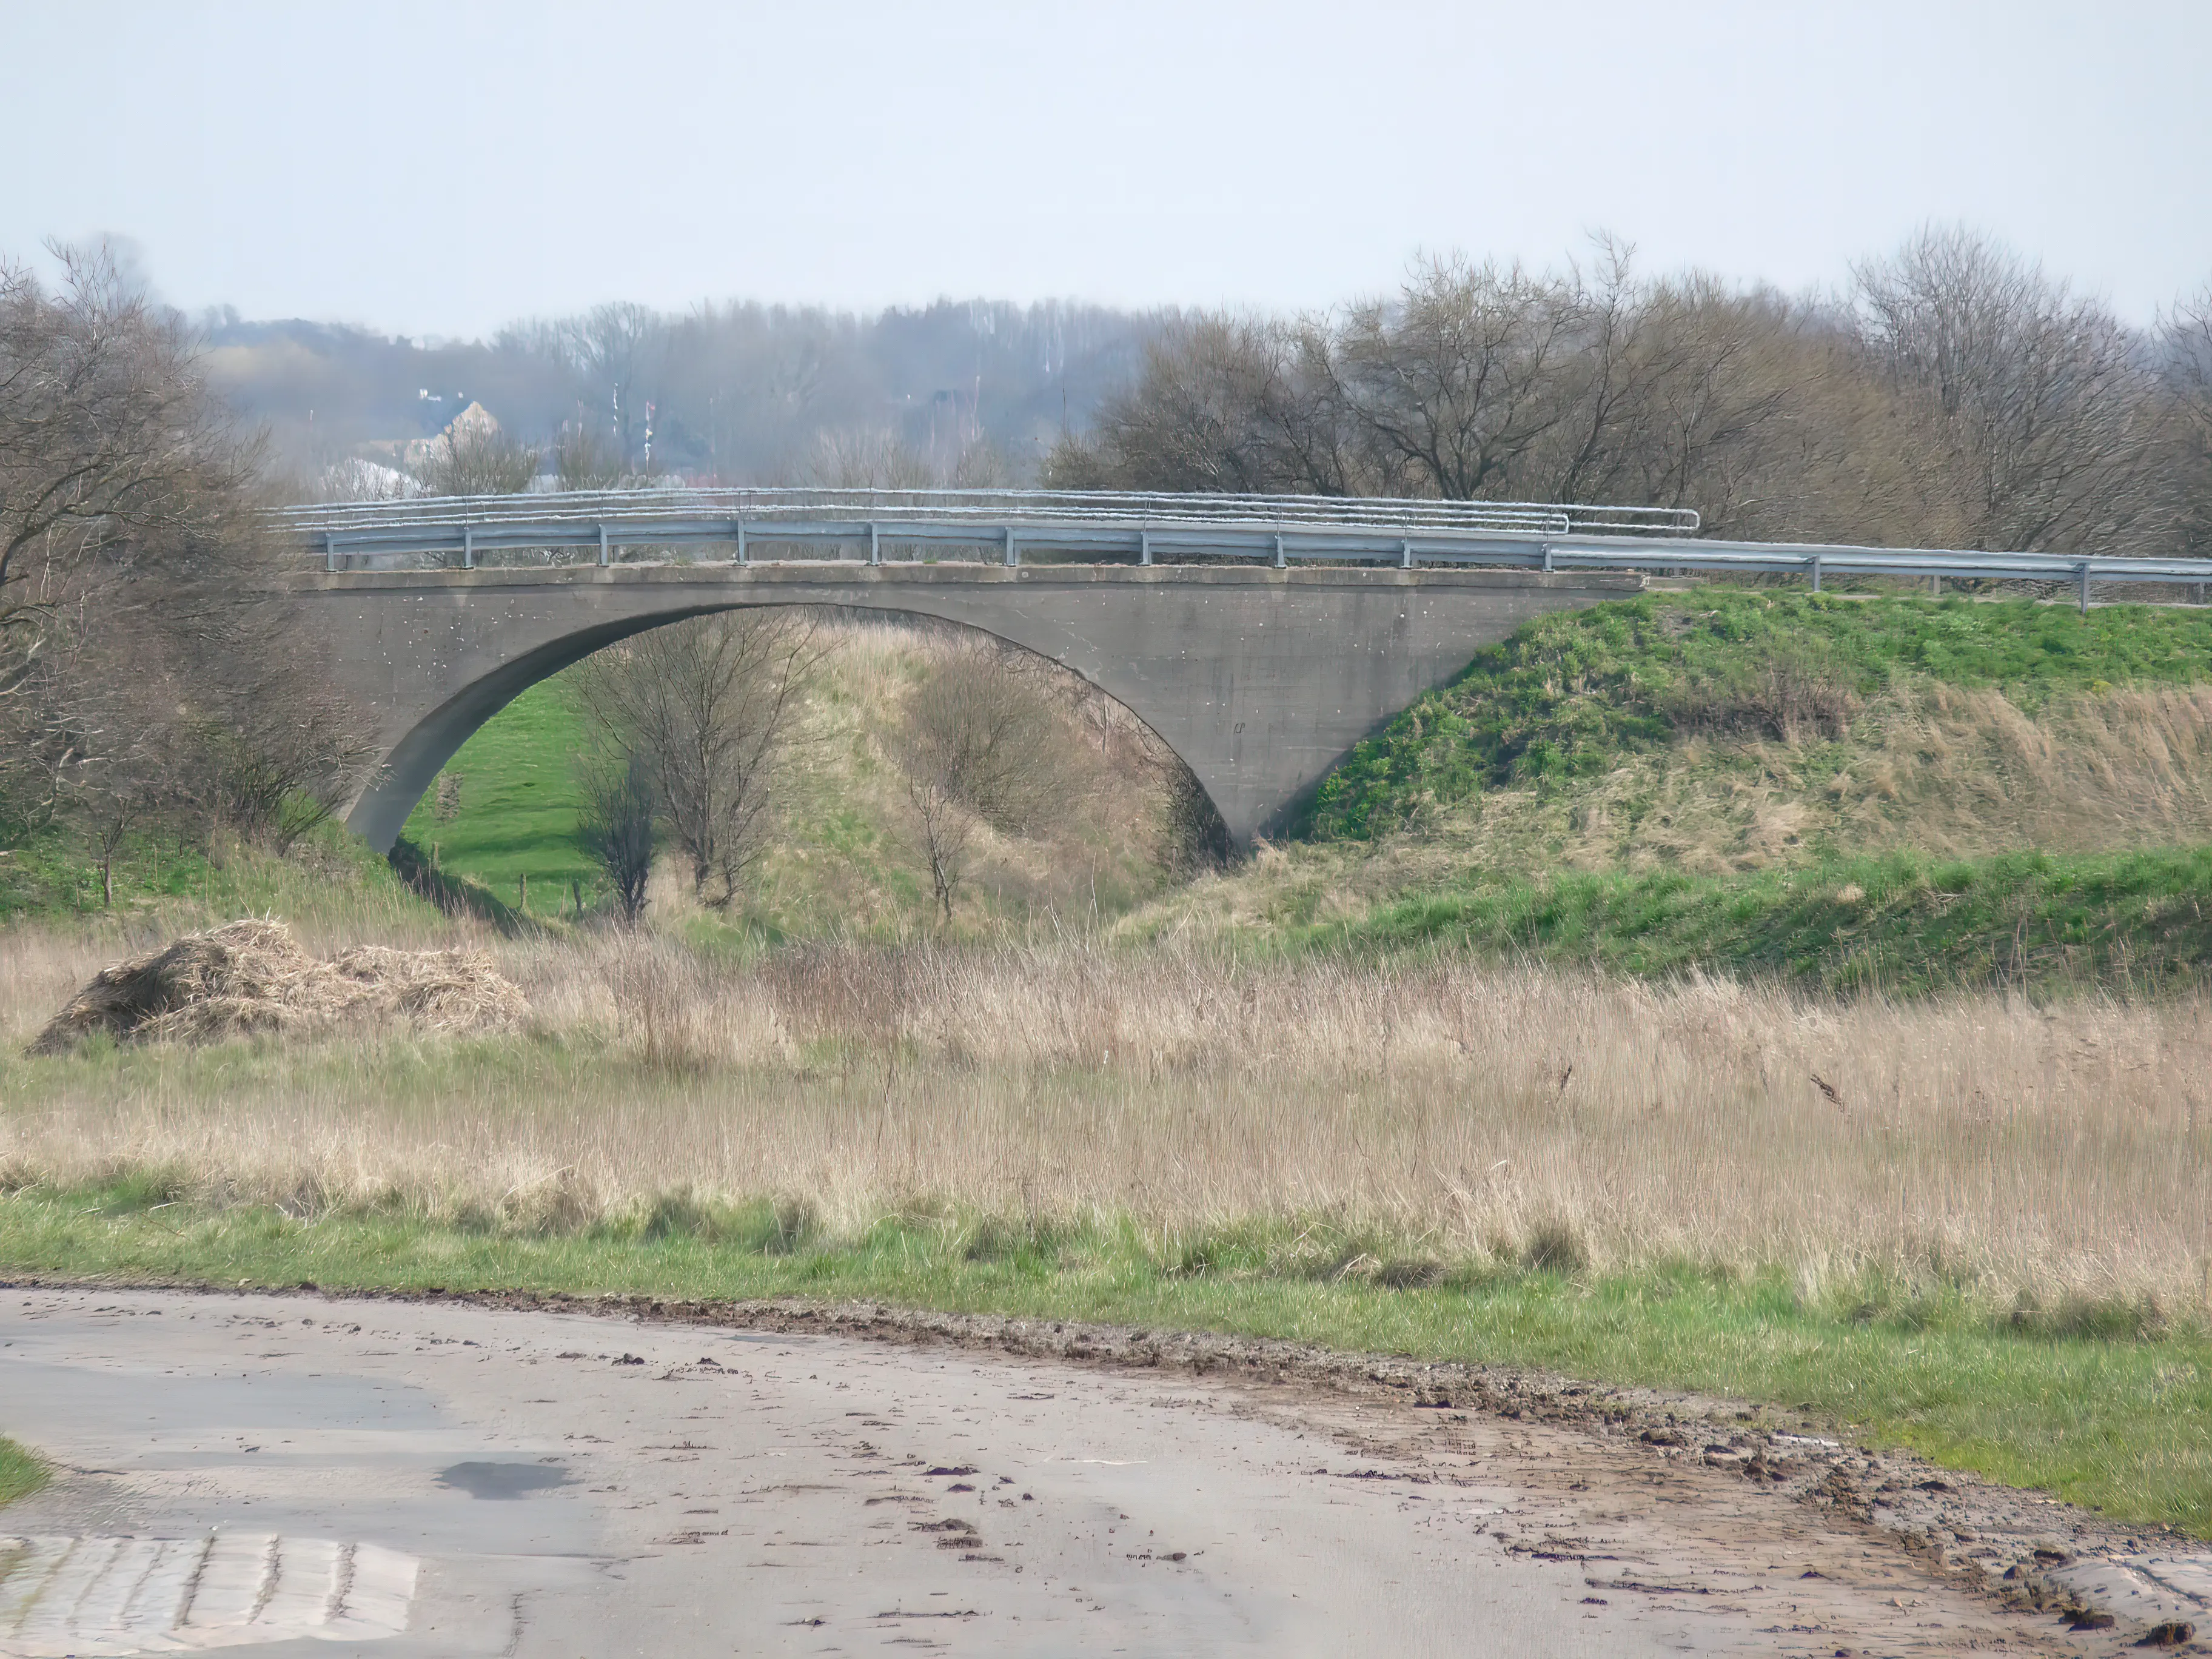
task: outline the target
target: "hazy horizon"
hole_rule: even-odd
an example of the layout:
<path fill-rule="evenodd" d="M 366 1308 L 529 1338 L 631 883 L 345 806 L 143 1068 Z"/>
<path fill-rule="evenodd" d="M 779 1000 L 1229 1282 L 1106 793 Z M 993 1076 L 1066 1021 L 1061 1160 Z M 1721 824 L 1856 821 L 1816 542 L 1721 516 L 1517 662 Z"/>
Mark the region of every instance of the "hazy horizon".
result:
<path fill-rule="evenodd" d="M 100 47 L 95 120 L 82 75 L 45 73 L 18 89 L 20 119 L 50 140 L 0 198 L 0 251 L 35 260 L 44 238 L 127 240 L 157 293 L 189 312 L 228 304 L 249 319 L 306 318 L 416 337 L 482 338 L 505 323 L 623 298 L 667 309 L 726 298 L 862 311 L 953 298 L 1307 309 L 1386 289 L 1423 250 L 1558 263 L 1602 228 L 1637 245 L 1647 269 L 1695 267 L 1792 291 L 1842 283 L 1853 259 L 1882 252 L 1924 222 L 1962 222 L 2008 242 L 2137 322 L 2212 276 L 2212 217 L 2199 211 L 2212 109 L 2190 82 L 2212 53 L 2212 11 L 2169 0 L 2105 6 L 1875 3 L 1800 16 L 1746 3 L 1659 8 L 1595 0 L 1568 11 L 1480 7 L 1144 4 L 1045 15 L 988 3 L 925 16 L 878 3 L 794 11 L 665 4 L 628 13 L 617 32 L 592 7 L 399 3 L 353 15 L 258 4 L 161 10 L 109 2 L 0 19 L 0 47 L 16 63 L 70 66 Z"/>

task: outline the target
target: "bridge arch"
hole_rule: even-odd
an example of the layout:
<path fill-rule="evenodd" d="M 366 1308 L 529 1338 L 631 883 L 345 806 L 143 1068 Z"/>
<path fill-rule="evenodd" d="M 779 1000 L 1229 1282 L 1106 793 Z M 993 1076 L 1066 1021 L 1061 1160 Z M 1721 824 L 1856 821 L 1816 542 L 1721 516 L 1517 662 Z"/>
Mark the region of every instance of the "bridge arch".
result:
<path fill-rule="evenodd" d="M 430 710 L 387 750 L 346 814 L 347 825 L 382 850 L 388 850 L 441 772 L 471 737 L 523 692 L 607 647 L 686 620 L 741 611 L 804 608 L 938 623 L 1034 655 L 1044 655 L 1021 640 L 927 611 L 889 605 L 819 605 L 799 600 L 747 599 L 739 602 L 694 605 L 585 628 L 510 658 L 459 689 L 447 702 Z M 1074 667 L 1068 669 L 1141 723 L 1143 715 Z M 1154 736 L 1173 750 L 1173 743 L 1155 731 Z"/>
<path fill-rule="evenodd" d="M 1393 571 L 1211 566 L 1021 566 L 905 563 L 866 567 L 799 560 L 794 562 L 324 572 L 295 579 L 303 605 L 331 644 L 331 678 L 366 708 L 375 732 L 379 765 L 345 813 L 347 824 L 381 850 L 392 846 L 415 802 L 465 738 L 522 690 L 611 642 L 689 617 L 761 605 L 808 605 L 921 616 L 976 629 L 1061 665 L 1121 704 L 1186 762 L 1240 846 L 1276 829 L 1352 744 L 1533 616 L 1617 598 L 1640 586 L 1641 578 L 1462 569 Z"/>

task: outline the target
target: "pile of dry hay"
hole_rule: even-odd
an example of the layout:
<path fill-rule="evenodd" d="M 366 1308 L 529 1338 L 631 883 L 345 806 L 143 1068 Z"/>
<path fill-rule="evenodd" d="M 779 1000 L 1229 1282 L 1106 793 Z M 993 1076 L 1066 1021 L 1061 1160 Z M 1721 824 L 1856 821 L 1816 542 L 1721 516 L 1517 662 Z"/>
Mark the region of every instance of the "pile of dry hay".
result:
<path fill-rule="evenodd" d="M 248 919 L 178 939 L 157 953 L 104 969 L 50 1022 L 31 1048 L 33 1054 L 57 1054 L 99 1032 L 119 1040 L 206 1042 L 246 1032 L 318 1032 L 344 1024 L 403 1019 L 438 1029 L 463 1031 L 513 1028 L 528 1010 L 519 988 L 496 972 L 488 954 L 477 951 L 408 951 L 378 946 L 357 947 L 326 962 L 307 954 L 281 921 Z"/>

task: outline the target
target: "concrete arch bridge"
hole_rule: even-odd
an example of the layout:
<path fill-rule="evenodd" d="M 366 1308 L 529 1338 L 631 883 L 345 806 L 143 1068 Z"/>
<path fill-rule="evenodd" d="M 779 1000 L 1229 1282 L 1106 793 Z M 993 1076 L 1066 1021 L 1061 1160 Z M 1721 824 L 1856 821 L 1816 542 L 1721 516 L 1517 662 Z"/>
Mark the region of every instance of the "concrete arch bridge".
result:
<path fill-rule="evenodd" d="M 428 500 L 290 508 L 279 516 L 305 556 L 292 583 L 332 641 L 331 679 L 371 712 L 380 759 L 345 821 L 379 849 L 389 849 L 416 800 L 468 736 L 521 690 L 609 643 L 689 617 L 757 605 L 822 605 L 922 616 L 977 629 L 1062 664 L 1123 703 L 1190 765 L 1240 846 L 1276 828 L 1352 745 L 1529 618 L 1638 592 L 1654 572 L 1735 569 L 1802 575 L 1993 576 L 2069 583 L 2086 606 L 2093 580 L 2203 582 L 2203 563 L 1720 543 L 1697 538 L 1693 512 L 1535 504 L 1018 492 L 750 490 L 619 492 Z"/>

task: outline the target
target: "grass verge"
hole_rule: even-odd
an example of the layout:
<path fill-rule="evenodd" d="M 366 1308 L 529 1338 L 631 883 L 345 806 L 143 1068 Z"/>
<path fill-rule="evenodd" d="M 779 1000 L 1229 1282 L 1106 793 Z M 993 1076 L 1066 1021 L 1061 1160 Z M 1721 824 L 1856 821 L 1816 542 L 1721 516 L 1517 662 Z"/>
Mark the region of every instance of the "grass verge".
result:
<path fill-rule="evenodd" d="M 1307 924 L 1293 935 L 1307 945 L 1384 949 L 1445 945 L 1656 977 L 1696 969 L 1838 991 L 1909 995 L 1939 990 L 2023 986 L 2148 992 L 2199 977 L 2212 963 L 2212 848 L 2061 857 L 2027 852 L 1959 860 L 1903 852 L 1805 867 L 1706 877 L 1675 872 L 1564 872 L 1538 881 L 1474 870 L 1451 886 L 1388 902 L 1354 921 Z"/>
<path fill-rule="evenodd" d="M 763 1204 L 709 1207 L 665 1202 L 616 1223 L 568 1232 L 507 1232 L 358 1212 L 301 1220 L 275 1209 L 151 1202 L 145 1188 L 64 1191 L 27 1187 L 0 1203 L 0 1272 L 68 1279 L 276 1287 L 311 1282 L 329 1290 L 506 1290 L 713 1300 L 781 1296 L 872 1299 L 916 1308 L 1215 1331 L 1428 1358 L 1541 1367 L 1607 1382 L 1685 1389 L 1772 1404 L 1832 1420 L 1865 1439 L 2099 1509 L 2116 1518 L 2212 1535 L 2212 1342 L 2203 1331 L 2160 1324 L 2148 1310 L 2091 1309 L 2005 1320 L 1963 1298 L 1862 1284 L 1809 1299 L 1784 1282 L 1671 1269 L 1599 1278 L 1537 1268 L 1425 1276 L 1427 1284 L 1280 1252 L 1234 1228 L 1159 1242 L 1129 1224 L 1067 1227 L 933 1217 L 885 1218 L 854 1238 L 820 1235 L 800 1212 Z"/>
<path fill-rule="evenodd" d="M 153 837 L 134 838 L 116 860 L 113 906 L 106 904 L 97 870 L 61 830 L 47 830 L 0 854 L 0 927 L 31 919 L 70 922 L 109 921 L 161 927 L 201 926 L 246 915 L 279 914 L 301 925 L 346 928 L 418 927 L 436 922 L 437 911 L 411 893 L 385 859 L 335 823 L 325 823 L 305 836 L 286 856 L 230 843 L 212 857 L 208 848 Z"/>
<path fill-rule="evenodd" d="M 0 1435 L 0 1508 L 33 1493 L 46 1485 L 52 1474 L 45 1462 L 8 1437 Z"/>

